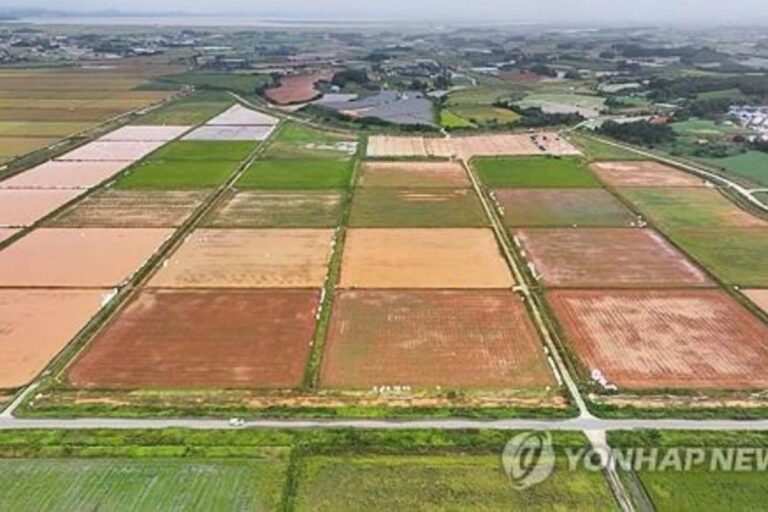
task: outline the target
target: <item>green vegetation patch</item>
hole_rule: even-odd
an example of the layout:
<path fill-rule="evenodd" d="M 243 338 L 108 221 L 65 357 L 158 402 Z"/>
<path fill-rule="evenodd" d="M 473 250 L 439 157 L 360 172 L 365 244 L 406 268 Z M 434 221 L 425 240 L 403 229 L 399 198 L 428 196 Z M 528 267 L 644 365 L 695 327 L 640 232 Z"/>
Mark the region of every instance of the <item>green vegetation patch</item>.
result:
<path fill-rule="evenodd" d="M 668 188 L 657 187 L 653 188 L 625 188 L 620 191 L 649 219 L 666 229 L 745 227 L 767 225 L 762 221 L 741 209 L 723 196 L 717 190 L 698 187 L 694 188 Z"/>
<path fill-rule="evenodd" d="M 735 126 L 729 126 L 706 119 L 692 118 L 685 121 L 673 123 L 669 126 L 679 135 L 705 137 L 744 134 L 745 130 Z"/>
<path fill-rule="evenodd" d="M 350 225 L 356 227 L 471 227 L 488 225 L 481 203 L 472 189 L 441 189 L 361 188 L 356 191 L 353 200 L 350 221 Z"/>
<path fill-rule="evenodd" d="M 493 196 L 502 211 L 505 225 L 509 227 L 566 227 L 570 226 L 591 227 L 631 226 L 636 220 L 635 215 L 607 191 L 599 189 L 501 189 L 494 191 Z"/>
<path fill-rule="evenodd" d="M 464 119 L 468 119 L 471 123 L 484 124 L 493 122 L 504 123 L 512 123 L 520 118 L 519 114 L 511 110 L 499 107 L 484 105 L 458 105 L 451 107 L 452 112 Z"/>
<path fill-rule="evenodd" d="M 647 160 L 647 158 L 635 152 L 623 149 L 604 142 L 575 133 L 572 133 L 567 137 L 582 150 L 591 161 L 608 161 Z"/>
<path fill-rule="evenodd" d="M 191 71 L 184 74 L 164 76 L 160 80 L 174 84 L 192 85 L 199 89 L 222 90 L 228 90 L 243 94 L 255 94 L 257 90 L 271 83 L 271 76 L 260 74 L 222 73 L 196 71 Z"/>
<path fill-rule="evenodd" d="M 473 123 L 449 110 L 443 109 L 440 113 L 440 123 L 444 128 L 451 129 L 474 128 L 475 126 Z"/>
<path fill-rule="evenodd" d="M 474 160 L 473 164 L 483 184 L 488 187 L 497 188 L 582 188 L 599 187 L 600 183 L 594 174 L 588 170 L 583 159 L 576 157 L 557 158 L 553 157 L 511 157 L 497 158 L 481 158 Z"/>
<path fill-rule="evenodd" d="M 287 457 L 277 458 L 221 459 L 220 460 L 183 458 L 170 459 L 156 458 L 132 459 L 20 459 L 0 460 L 0 502 L 6 510 L 22 511 L 127 510 L 135 511 L 174 510 L 275 510 L 279 508 L 286 477 Z"/>
<path fill-rule="evenodd" d="M 756 151 L 748 151 L 744 153 L 724 158 L 712 158 L 703 160 L 708 164 L 722 169 L 728 173 L 747 181 L 758 185 L 768 187 L 768 153 Z"/>
<path fill-rule="evenodd" d="M 164 146 L 153 153 L 151 159 L 156 160 L 197 161 L 242 161 L 256 149 L 259 143 L 251 141 L 196 141 L 176 140 Z"/>
<path fill-rule="evenodd" d="M 148 160 L 135 165 L 119 178 L 115 185 L 116 188 L 129 189 L 190 189 L 214 187 L 223 184 L 237 166 L 237 162 L 227 161 L 182 161 Z"/>
<path fill-rule="evenodd" d="M 289 189 L 341 189 L 349 186 L 353 169 L 353 160 L 349 158 L 298 158 L 294 159 L 268 159 L 255 161 L 246 171 L 236 186 L 243 188 Z"/>
<path fill-rule="evenodd" d="M 142 125 L 184 125 L 193 126 L 204 122 L 214 117 L 233 104 L 234 100 L 225 93 L 206 91 L 202 91 L 162 106 L 137 119 L 131 124 Z"/>
<path fill-rule="evenodd" d="M 595 96 L 576 94 L 533 94 L 526 97 L 518 103 L 523 108 L 539 107 L 545 110 L 551 108 L 560 111 L 565 108 L 585 109 L 589 110 L 598 111 L 602 110 L 605 106 L 605 98 L 599 96 Z"/>
<path fill-rule="evenodd" d="M 675 230 L 671 235 L 674 241 L 727 284 L 754 287 L 768 287 L 768 228 L 732 228 L 724 229 Z"/>
<path fill-rule="evenodd" d="M 262 227 L 293 227 L 297 228 L 326 227 L 336 227 L 341 219 L 344 191 L 330 191 L 242 191 L 233 195 L 219 206 L 206 221 L 206 225 L 213 227 L 257 228 Z"/>
<path fill-rule="evenodd" d="M 365 510 L 388 511 L 419 510 L 560 510 L 600 511 L 616 509 L 614 499 L 600 472 L 566 471 L 562 469 L 566 463 L 564 459 L 558 459 L 558 468 L 546 482 L 522 491 L 516 490 L 502 470 L 498 456 L 455 455 L 451 456 L 324 456 L 308 457 L 301 462 L 296 500 L 296 511 L 352 511 Z"/>
<path fill-rule="evenodd" d="M 322 130 L 299 123 L 289 122 L 282 125 L 265 154 L 266 158 L 294 159 L 307 158 L 339 158 L 353 155 L 356 151 L 356 140 L 345 135 Z"/>

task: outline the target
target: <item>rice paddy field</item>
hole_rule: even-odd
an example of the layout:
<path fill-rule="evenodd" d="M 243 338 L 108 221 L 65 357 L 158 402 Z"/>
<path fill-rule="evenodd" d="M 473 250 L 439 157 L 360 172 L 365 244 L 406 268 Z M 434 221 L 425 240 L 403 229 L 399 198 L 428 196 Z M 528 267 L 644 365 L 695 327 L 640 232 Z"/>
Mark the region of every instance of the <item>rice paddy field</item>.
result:
<path fill-rule="evenodd" d="M 375 189 L 359 189 L 354 195 L 349 225 L 357 227 L 480 227 L 488 224 L 481 203 L 472 189 L 428 189 L 379 188 Z"/>
<path fill-rule="evenodd" d="M 768 154 L 757 151 L 750 151 L 730 157 L 715 159 L 706 159 L 704 163 L 722 169 L 732 177 L 748 185 L 752 185 L 768 187 Z"/>
<path fill-rule="evenodd" d="M 260 228 L 283 227 L 298 228 L 335 227 L 340 223 L 345 192 L 334 190 L 268 191 L 246 190 L 234 192 L 211 213 L 206 221 L 208 227 L 246 228 Z"/>
<path fill-rule="evenodd" d="M 644 157 L 632 151 L 627 150 L 575 133 L 570 133 L 568 139 L 578 146 L 591 161 L 614 161 L 643 160 Z"/>
<path fill-rule="evenodd" d="M 478 159 L 474 162 L 474 166 L 483 185 L 493 188 L 590 188 L 599 186 L 599 182 L 587 167 L 584 160 L 576 157 L 555 158 L 551 157 L 515 157 L 513 158 L 498 158 Z"/>

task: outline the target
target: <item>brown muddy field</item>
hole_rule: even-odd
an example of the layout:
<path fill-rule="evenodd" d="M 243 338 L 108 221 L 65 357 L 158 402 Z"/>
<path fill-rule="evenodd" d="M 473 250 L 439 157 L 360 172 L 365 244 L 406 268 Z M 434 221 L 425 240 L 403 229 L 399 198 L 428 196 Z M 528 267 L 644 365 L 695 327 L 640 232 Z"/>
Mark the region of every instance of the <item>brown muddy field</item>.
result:
<path fill-rule="evenodd" d="M 334 231 L 329 229 L 199 229 L 193 233 L 169 259 L 151 280 L 149 285 L 153 287 L 183 288 L 322 288 L 327 271 Z"/>
<path fill-rule="evenodd" d="M 742 292 L 768 315 L 768 289 L 753 289 L 744 291 Z"/>
<path fill-rule="evenodd" d="M 452 188 L 470 188 L 471 183 L 464 168 L 458 163 L 444 161 L 446 162 L 365 162 L 362 167 L 362 174 L 359 181 L 359 187 L 392 187 L 433 188 L 441 187 Z"/>
<path fill-rule="evenodd" d="M 704 187 L 705 181 L 693 175 L 655 161 L 615 161 L 613 162 L 594 162 L 589 166 L 608 186 L 619 187 Z"/>
<path fill-rule="evenodd" d="M 0 252 L 0 287 L 64 287 L 83 288 L 88 287 L 111 288 L 123 282 L 141 267 L 172 233 L 172 229 L 74 229 L 44 228 L 33 231 Z"/>
<path fill-rule="evenodd" d="M 36 290 L 4 289 L 0 292 L 0 388 L 16 388 L 29 383 L 72 339 L 98 311 L 101 307 L 104 291 L 100 290 Z"/>
<path fill-rule="evenodd" d="M 598 368 L 611 383 L 623 388 L 646 389 L 652 388 L 725 389 L 765 388 L 768 384 L 768 374 L 764 371 L 768 363 L 768 327 L 725 293 L 717 290 L 702 290 L 566 291 L 549 292 L 549 301 L 565 330 L 570 343 L 588 371 Z"/>
<path fill-rule="evenodd" d="M 149 126 L 135 125 L 133 126 L 125 126 L 111 132 L 99 138 L 98 141 L 112 141 L 133 142 L 156 141 L 167 142 L 180 136 L 190 129 L 190 126 Z"/>
<path fill-rule="evenodd" d="M 620 228 L 567 228 L 563 229 L 528 229 L 515 231 L 515 235 L 522 244 L 525 251 L 527 260 L 534 263 L 536 271 L 547 286 L 572 288 L 673 287 L 691 287 L 714 286 L 706 274 L 679 251 L 668 243 L 655 231 L 648 229 Z"/>
<path fill-rule="evenodd" d="M 136 141 L 132 142 L 114 141 L 94 141 L 78 148 L 57 158 L 60 161 L 138 161 L 166 143 L 163 141 Z"/>
<path fill-rule="evenodd" d="M 0 227 L 22 227 L 31 225 L 58 209 L 84 192 L 77 190 L 33 190 L 11 189 L 0 189 Z"/>
<path fill-rule="evenodd" d="M 381 385 L 405 385 L 421 388 L 448 387 L 496 389 L 542 388 L 556 384 L 534 327 L 520 298 L 509 291 L 364 291 L 339 291 L 335 304 L 321 371 L 320 386 L 333 388 L 366 389 Z"/>
<path fill-rule="evenodd" d="M 197 290 L 155 290 L 143 292 L 100 333 L 69 371 L 69 381 L 78 388 L 285 388 L 298 386 L 301 382 L 309 353 L 315 322 L 315 313 L 320 292 L 293 290 L 231 290 L 227 291 Z"/>
<path fill-rule="evenodd" d="M 66 161 L 56 161 L 52 160 L 17 175 L 0 183 L 0 188 L 7 189 L 19 188 L 34 189 L 57 189 L 62 188 L 85 189 L 90 188 L 108 179 L 129 166 L 131 162 L 119 161 L 88 162 Z"/>
<path fill-rule="evenodd" d="M 321 93 L 315 89 L 315 84 L 320 81 L 328 81 L 332 80 L 335 73 L 331 71 L 320 71 L 316 72 L 284 76 L 280 78 L 278 87 L 267 89 L 263 94 L 272 102 L 281 105 L 286 105 L 306 102 L 317 98 Z"/>
<path fill-rule="evenodd" d="M 514 285 L 514 280 L 497 244 L 492 231 L 484 228 L 457 228 L 453 229 L 349 229 L 343 256 L 341 286 L 345 288 L 506 288 Z"/>
<path fill-rule="evenodd" d="M 47 224 L 54 227 L 177 227 L 182 225 L 202 202 L 209 193 L 205 191 L 142 191 L 106 189 L 88 197 L 62 212 Z"/>
<path fill-rule="evenodd" d="M 217 227 L 257 228 L 262 227 L 336 227 L 341 220 L 343 193 L 338 191 L 239 191 L 221 203 L 206 221 L 206 226 Z"/>

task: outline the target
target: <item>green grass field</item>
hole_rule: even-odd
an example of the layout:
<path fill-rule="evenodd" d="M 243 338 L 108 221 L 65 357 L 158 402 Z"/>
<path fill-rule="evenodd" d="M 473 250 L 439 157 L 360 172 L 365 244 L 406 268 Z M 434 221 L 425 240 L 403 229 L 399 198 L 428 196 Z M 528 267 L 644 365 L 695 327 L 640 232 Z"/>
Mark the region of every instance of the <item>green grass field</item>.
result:
<path fill-rule="evenodd" d="M 298 158 L 296 159 L 265 159 L 254 162 L 246 171 L 236 185 L 241 188 L 290 189 L 340 189 L 349 187 L 354 161 L 350 158 Z"/>
<path fill-rule="evenodd" d="M 603 109 L 605 104 L 605 98 L 597 96 L 593 96 L 577 94 L 533 94 L 526 97 L 518 103 L 524 108 L 537 107 L 545 109 L 548 107 L 560 107 L 565 106 L 599 111 Z"/>
<path fill-rule="evenodd" d="M 768 287 L 768 232 L 768 228 L 729 228 L 731 229 L 675 230 L 670 235 L 674 241 L 716 275 L 729 284 L 747 287 Z"/>
<path fill-rule="evenodd" d="M 677 134 L 685 136 L 694 136 L 701 137 L 734 135 L 747 133 L 743 129 L 733 126 L 726 126 L 707 119 L 692 118 L 685 121 L 670 124 L 670 126 Z"/>
<path fill-rule="evenodd" d="M 161 459 L 0 459 L 0 508 L 17 512 L 46 510 L 51 511 L 91 511 L 220 510 L 271 511 L 279 508 L 286 475 L 286 457 L 255 459 Z"/>
<path fill-rule="evenodd" d="M 351 156 L 355 149 L 352 144 L 355 140 L 343 135 L 318 129 L 298 123 L 289 122 L 282 125 L 266 152 L 264 157 L 287 159 L 322 158 L 339 158 L 343 156 Z"/>
<path fill-rule="evenodd" d="M 626 150 L 575 133 L 571 133 L 567 137 L 582 150 L 590 161 L 610 161 L 645 160 L 646 158 L 634 152 Z"/>
<path fill-rule="evenodd" d="M 152 155 L 152 160 L 198 161 L 242 161 L 257 147 L 258 143 L 249 141 L 192 141 L 178 140 L 170 143 L 155 151 Z"/>
<path fill-rule="evenodd" d="M 766 205 L 768 205 L 768 192 L 762 192 L 754 194 L 754 197 L 761 202 Z"/>
<path fill-rule="evenodd" d="M 472 189 L 439 189 L 362 188 L 355 191 L 349 224 L 354 227 L 467 227 L 484 226 L 488 224 L 481 203 Z"/>
<path fill-rule="evenodd" d="M 269 75 L 255 74 L 223 73 L 216 73 L 200 71 L 192 71 L 183 74 L 166 76 L 161 78 L 161 80 L 169 83 L 191 85 L 199 89 L 224 90 L 229 90 L 243 94 L 254 94 L 258 88 L 271 82 Z"/>
<path fill-rule="evenodd" d="M 521 116 L 514 111 L 489 105 L 458 105 L 451 107 L 451 111 L 462 118 L 478 124 L 483 124 L 495 121 L 501 123 L 510 123 L 519 119 Z"/>
<path fill-rule="evenodd" d="M 469 128 L 473 128 L 476 126 L 465 118 L 459 116 L 450 110 L 444 109 L 440 112 L 440 123 L 444 128 L 453 129 Z"/>
<path fill-rule="evenodd" d="M 718 159 L 704 159 L 706 163 L 715 167 L 721 168 L 730 174 L 754 184 L 766 187 L 768 187 L 768 153 L 753 151 L 748 152 L 734 156 Z"/>
<path fill-rule="evenodd" d="M 454 511 L 537 510 L 560 510 L 599 511 L 616 510 L 614 499 L 600 473 L 556 471 L 547 481 L 524 491 L 516 491 L 501 469 L 499 456 L 456 455 L 452 456 L 325 456 L 309 457 L 303 460 L 300 468 L 296 501 L 296 511 L 349 511 L 374 510 L 378 512 L 423 511 L 450 510 Z"/>
<path fill-rule="evenodd" d="M 768 489 L 764 472 L 719 472 L 699 471 L 671 472 L 642 472 L 638 475 L 658 512 L 668 511 L 681 512 L 698 512 L 705 510 L 752 511 L 763 510 L 768 502 Z"/>
<path fill-rule="evenodd" d="M 481 181 L 485 186 L 493 188 L 587 188 L 600 186 L 598 179 L 587 168 L 583 159 L 576 157 L 555 158 L 551 157 L 507 157 L 503 158 L 478 158 L 472 162 L 477 171 Z"/>
<path fill-rule="evenodd" d="M 327 191 L 241 191 L 231 197 L 206 219 L 205 225 L 216 227 L 256 228 L 267 227 L 311 228 L 318 227 L 335 227 L 340 223 L 344 195 L 342 191 L 331 190 Z"/>
<path fill-rule="evenodd" d="M 231 174 L 237 166 L 238 162 L 228 161 L 170 161 L 153 159 L 136 164 L 117 180 L 114 187 L 122 189 L 155 189 L 162 190 L 207 188 L 221 185 Z"/>
<path fill-rule="evenodd" d="M 187 125 L 191 126 L 199 124 L 213 117 L 233 104 L 233 100 L 226 93 L 209 91 L 201 91 L 184 98 L 165 105 L 137 119 L 133 124 L 142 125 Z"/>
<path fill-rule="evenodd" d="M 750 225 L 757 225 L 758 221 L 723 196 L 717 190 L 702 188 L 625 188 L 621 189 L 621 194 L 631 201 L 646 217 L 662 227 L 668 229 L 746 227 Z"/>

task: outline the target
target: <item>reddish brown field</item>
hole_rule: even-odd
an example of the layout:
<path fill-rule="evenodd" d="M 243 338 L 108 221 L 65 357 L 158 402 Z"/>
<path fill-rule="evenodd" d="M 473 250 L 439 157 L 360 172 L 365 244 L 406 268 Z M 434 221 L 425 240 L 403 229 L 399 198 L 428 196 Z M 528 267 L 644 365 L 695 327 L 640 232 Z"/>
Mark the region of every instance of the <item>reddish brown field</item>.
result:
<path fill-rule="evenodd" d="M 616 187 L 703 187 L 705 183 L 702 179 L 669 166 L 653 161 L 622 161 L 618 162 L 594 162 L 590 167 L 607 185 Z"/>
<path fill-rule="evenodd" d="M 138 270 L 172 233 L 172 229 L 105 229 L 97 228 L 87 229 L 46 228 L 33 231 L 0 252 L 0 287 L 62 287 L 85 288 L 90 287 L 109 288 L 117 286 Z"/>
<path fill-rule="evenodd" d="M 281 76 L 278 87 L 265 90 L 265 95 L 271 102 L 282 105 L 308 102 L 318 97 L 321 93 L 315 89 L 315 84 L 320 81 L 330 81 L 333 77 L 334 73 L 330 71 L 317 72 L 295 75 Z"/>
<path fill-rule="evenodd" d="M 150 286 L 168 288 L 320 288 L 324 283 L 331 251 L 331 243 L 334 233 L 332 229 L 200 229 L 195 231 L 157 273 L 150 282 Z"/>
<path fill-rule="evenodd" d="M 190 129 L 190 126 L 144 126 L 136 125 L 134 126 L 125 126 L 111 132 L 101 137 L 99 141 L 119 141 L 130 142 L 157 141 L 168 142 L 180 136 Z"/>
<path fill-rule="evenodd" d="M 514 233 L 525 250 L 527 259 L 534 264 L 544 283 L 551 287 L 579 288 L 644 287 L 688 287 L 714 286 L 706 274 L 653 230 L 626 228 L 567 228 L 563 229 L 535 229 L 519 230 Z"/>
<path fill-rule="evenodd" d="M 743 292 L 750 299 L 768 315 L 768 289 L 754 289 L 752 290 L 747 290 Z"/>
<path fill-rule="evenodd" d="M 0 227 L 22 227 L 31 225 L 40 220 L 72 200 L 84 192 L 77 190 L 34 190 L 0 189 Z"/>
<path fill-rule="evenodd" d="M 319 297 L 319 292 L 294 290 L 184 291 L 156 290 L 142 292 L 116 319 L 101 332 L 69 372 L 69 379 L 76 387 L 91 388 L 282 388 L 300 385 L 309 353 L 315 322 L 315 311 Z"/>
<path fill-rule="evenodd" d="M 533 325 L 520 298 L 509 291 L 365 291 L 341 291 L 336 298 L 321 371 L 320 385 L 331 388 L 366 389 L 380 385 L 405 385 L 424 388 L 440 386 L 449 387 L 497 389 L 506 388 L 542 388 L 556 384 Z"/>
<path fill-rule="evenodd" d="M 118 141 L 95 141 L 89 143 L 59 157 L 57 160 L 62 161 L 136 161 L 141 159 L 160 147 L 166 143 L 162 141 L 136 141 L 132 142 Z"/>
<path fill-rule="evenodd" d="M 598 368 L 611 383 L 623 388 L 646 389 L 652 388 L 725 389 L 765 388 L 768 384 L 768 374 L 764 371 L 768 363 L 768 327 L 724 292 L 714 290 L 688 291 L 681 290 L 659 291 L 636 290 L 632 291 L 555 291 L 549 293 L 549 300 L 573 347 L 588 371 Z"/>
<path fill-rule="evenodd" d="M 101 307 L 104 292 L 100 290 L 34 290 L 6 289 L 0 291 L 0 388 L 15 388 L 29 383 L 50 361 L 85 325 Z"/>
<path fill-rule="evenodd" d="M 49 188 L 53 189 L 62 188 L 79 188 L 86 189 L 96 185 L 108 179 L 129 166 L 131 162 L 119 161 L 97 161 L 89 162 L 67 161 L 49 161 L 36 167 L 21 173 L 7 180 L 0 182 L 0 188 L 7 189 L 17 188 L 42 189 Z"/>
<path fill-rule="evenodd" d="M 362 174 L 359 181 L 359 187 L 387 187 L 434 188 L 438 187 L 457 188 L 466 188 L 472 186 L 464 168 L 459 163 L 451 162 L 367 162 L 363 165 Z"/>

